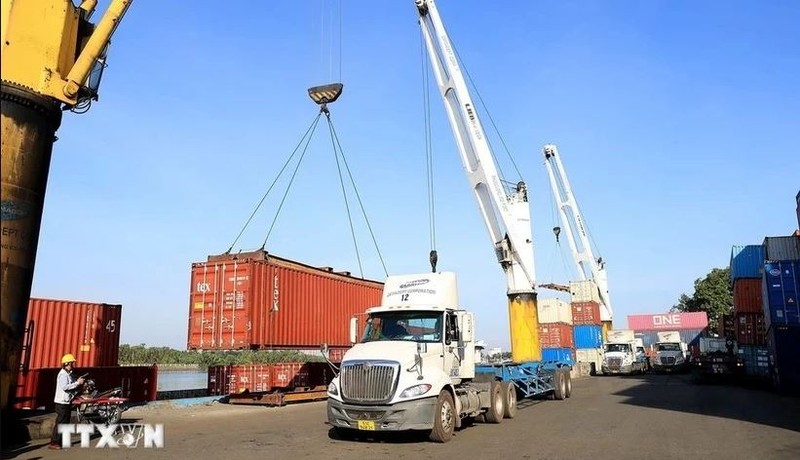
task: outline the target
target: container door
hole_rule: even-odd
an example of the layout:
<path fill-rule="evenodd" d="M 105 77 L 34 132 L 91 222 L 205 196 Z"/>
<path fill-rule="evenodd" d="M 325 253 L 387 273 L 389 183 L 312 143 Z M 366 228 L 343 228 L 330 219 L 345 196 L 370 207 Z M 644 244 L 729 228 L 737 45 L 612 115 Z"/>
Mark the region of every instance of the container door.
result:
<path fill-rule="evenodd" d="M 248 261 L 241 262 L 233 261 L 222 265 L 220 272 L 221 278 L 218 285 L 220 288 L 216 294 L 217 302 L 219 306 L 219 316 L 217 326 L 217 342 L 218 348 L 226 350 L 250 348 L 250 335 L 252 328 L 249 311 L 251 277 L 252 273 L 252 263 Z"/>
<path fill-rule="evenodd" d="M 199 264 L 193 267 L 192 274 L 190 301 L 189 335 L 188 340 L 189 348 L 201 350 L 217 348 L 216 326 L 217 322 L 218 308 L 216 297 L 218 280 L 220 276 L 219 272 L 221 265 Z"/>

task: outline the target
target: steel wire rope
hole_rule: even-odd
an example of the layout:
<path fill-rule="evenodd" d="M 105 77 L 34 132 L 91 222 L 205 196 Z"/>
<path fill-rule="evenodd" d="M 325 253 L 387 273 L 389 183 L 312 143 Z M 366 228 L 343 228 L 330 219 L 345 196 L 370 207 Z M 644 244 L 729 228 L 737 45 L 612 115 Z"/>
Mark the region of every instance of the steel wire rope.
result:
<path fill-rule="evenodd" d="M 266 244 L 273 230 L 286 199 L 300 166 L 309 146 L 311 138 L 312 138 L 322 112 L 320 112 L 315 119 L 313 127 L 300 156 L 291 176 L 283 196 L 280 202 L 266 236 L 261 246 L 262 251 L 266 246 Z"/>
<path fill-rule="evenodd" d="M 291 161 L 294 157 L 306 138 L 308 137 L 310 142 L 310 133 L 312 136 L 321 115 L 319 112 L 315 117 L 311 124 L 305 132 L 296 146 L 283 165 L 278 174 L 272 182 L 266 192 L 258 203 L 241 230 L 225 254 L 230 254 L 233 248 L 240 238 L 271 191 Z"/>
<path fill-rule="evenodd" d="M 435 210 L 435 203 L 433 158 L 430 104 L 430 79 L 427 49 L 422 31 L 420 30 L 421 55 L 422 73 L 423 97 L 424 127 L 424 133 L 426 160 L 428 212 L 429 223 L 429 234 L 431 251 L 436 251 Z"/>
<path fill-rule="evenodd" d="M 345 191 L 338 159 L 338 154 L 341 154 L 342 160 L 349 178 L 367 227 L 383 269 L 386 276 L 388 276 L 388 271 L 383 257 L 381 253 L 373 230 L 351 171 L 332 120 L 330 114 L 326 114 L 335 155 L 336 155 L 337 165 L 339 169 L 340 182 L 342 182 L 343 195 Z M 355 243 L 355 232 L 353 226 L 347 199 L 345 193 L 345 199 L 352 235 Z M 361 277 L 364 278 L 363 271 L 358 253 L 357 244 L 356 249 L 359 266 L 361 270 Z"/>

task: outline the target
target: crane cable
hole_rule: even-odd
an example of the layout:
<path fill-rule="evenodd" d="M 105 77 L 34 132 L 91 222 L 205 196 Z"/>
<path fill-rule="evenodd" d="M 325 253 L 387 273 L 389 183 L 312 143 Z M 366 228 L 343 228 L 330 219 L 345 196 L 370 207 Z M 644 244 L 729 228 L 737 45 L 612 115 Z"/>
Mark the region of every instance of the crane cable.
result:
<path fill-rule="evenodd" d="M 321 114 L 320 112 L 313 120 L 311 124 L 285 162 L 275 178 L 252 212 L 242 228 L 226 252 L 226 254 L 230 254 L 236 244 L 239 240 L 259 209 L 282 175 L 305 141 L 300 162 L 307 151 L 309 143 L 319 121 Z M 296 173 L 300 163 L 299 162 L 294 172 Z M 266 244 L 266 239 L 262 247 L 262 250 Z M 292 181 L 294 176 L 293 174 Z"/>
<path fill-rule="evenodd" d="M 423 100 L 424 124 L 424 134 L 426 161 L 427 190 L 430 249 L 430 254 L 432 269 L 435 273 L 436 269 L 435 266 L 438 261 L 438 255 L 436 244 L 435 205 L 433 155 L 431 129 L 430 92 L 430 76 L 428 64 L 428 50 L 421 30 L 420 31 Z"/>

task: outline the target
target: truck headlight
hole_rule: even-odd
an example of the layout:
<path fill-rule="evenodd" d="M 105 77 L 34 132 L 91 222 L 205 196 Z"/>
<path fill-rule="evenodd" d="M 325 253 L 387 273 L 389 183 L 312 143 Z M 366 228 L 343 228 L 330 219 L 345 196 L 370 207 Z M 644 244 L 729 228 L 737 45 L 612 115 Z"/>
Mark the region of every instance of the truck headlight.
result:
<path fill-rule="evenodd" d="M 327 390 L 330 395 L 338 396 L 338 389 L 334 382 L 332 382 L 328 385 L 328 389 Z"/>
<path fill-rule="evenodd" d="M 427 384 L 421 384 L 412 386 L 405 389 L 400 395 L 401 398 L 407 398 L 411 397 L 420 396 L 428 392 L 432 387 L 431 385 Z"/>

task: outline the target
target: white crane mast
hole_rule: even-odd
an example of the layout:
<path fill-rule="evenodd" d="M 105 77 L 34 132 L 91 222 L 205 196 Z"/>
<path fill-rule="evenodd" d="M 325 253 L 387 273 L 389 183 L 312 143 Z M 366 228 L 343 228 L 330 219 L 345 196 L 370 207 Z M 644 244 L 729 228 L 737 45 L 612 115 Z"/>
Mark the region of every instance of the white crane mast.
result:
<path fill-rule="evenodd" d="M 549 143 L 542 148 L 553 194 L 557 204 L 562 223 L 565 228 L 569 245 L 580 276 L 582 280 L 592 279 L 598 287 L 601 306 L 601 321 L 612 321 L 613 313 L 609 297 L 607 275 L 604 264 L 601 259 L 596 259 L 592 251 L 590 241 L 585 226 L 583 218 L 580 212 L 556 146 Z"/>
<path fill-rule="evenodd" d="M 455 52 L 440 17 L 434 0 L 414 0 L 420 17 L 419 21 L 438 86 L 445 105 L 447 114 L 468 179 L 495 249 L 498 260 L 506 273 L 508 294 L 525 293 L 535 293 L 536 289 L 532 236 L 532 231 L 526 184 L 522 182 L 509 186 L 500 179 L 490 148 L 457 60 Z"/>

